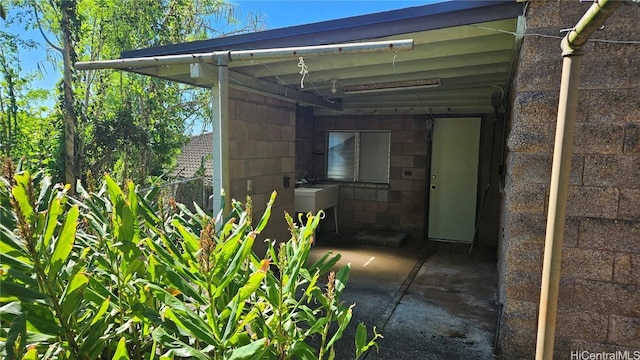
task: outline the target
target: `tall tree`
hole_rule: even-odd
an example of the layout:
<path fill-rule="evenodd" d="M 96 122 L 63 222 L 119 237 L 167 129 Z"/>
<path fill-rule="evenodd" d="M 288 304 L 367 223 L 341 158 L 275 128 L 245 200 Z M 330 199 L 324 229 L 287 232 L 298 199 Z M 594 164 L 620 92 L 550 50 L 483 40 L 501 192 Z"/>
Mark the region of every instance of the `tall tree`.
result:
<path fill-rule="evenodd" d="M 150 177 L 162 176 L 168 172 L 184 139 L 185 124 L 192 118 L 206 118 L 210 110 L 208 93 L 204 90 L 131 73 L 108 71 L 94 71 L 74 72 L 73 67 L 75 60 L 99 60 L 119 58 L 121 51 L 208 38 L 219 33 L 212 25 L 212 20 L 228 19 L 234 21 L 234 8 L 220 0 L 14 0 L 12 5 L 26 11 L 33 27 L 39 29 L 50 48 L 57 52 L 56 61 L 62 64 L 63 76 L 59 95 L 59 107 L 64 126 L 65 182 L 73 184 L 75 178 L 85 178 L 88 173 L 99 174 L 110 171 L 115 178 L 122 180 L 130 178 L 142 184 Z M 248 26 L 252 29 L 260 26 L 260 21 L 251 21 Z"/>
<path fill-rule="evenodd" d="M 0 73 L 2 76 L 2 81 L 0 85 L 0 125 L 2 133 L 0 137 L 2 145 L 2 153 L 6 156 L 11 156 L 12 149 L 16 140 L 16 136 L 19 131 L 18 124 L 17 89 L 20 85 L 19 73 L 20 71 L 17 47 L 17 38 L 3 32 L 0 36 L 0 46 L 3 50 L 0 54 Z M 11 65 L 15 60 L 15 64 Z"/>
<path fill-rule="evenodd" d="M 55 164 L 48 159 L 56 153 L 58 144 L 56 140 L 58 135 L 51 112 L 44 106 L 48 97 L 48 92 L 34 87 L 34 82 L 37 78 L 37 73 L 23 73 L 19 50 L 31 50 L 37 45 L 33 42 L 23 39 L 16 35 L 0 29 L 0 92 L 0 154 L 16 161 L 25 158 L 25 167 L 40 167 L 45 165 L 55 173 Z M 8 24 L 13 20 L 8 19 Z M 44 133 L 42 129 L 48 129 Z"/>
<path fill-rule="evenodd" d="M 75 0 L 60 0 L 57 4 L 61 12 L 60 25 L 60 29 L 62 36 L 63 79 L 63 110 L 65 143 L 64 148 L 65 183 L 70 184 L 73 192 L 78 174 L 78 167 L 76 162 L 77 154 L 75 143 L 76 122 L 77 117 L 75 109 L 74 78 L 74 70 L 73 65 L 77 59 L 75 48 L 77 40 L 79 36 L 79 21 L 77 18 L 77 4 Z"/>
<path fill-rule="evenodd" d="M 85 132 L 88 139 L 84 153 L 93 173 L 101 173 L 108 169 L 118 178 L 131 178 L 142 183 L 149 177 L 162 176 L 173 162 L 176 154 L 184 140 L 183 134 L 190 119 L 209 117 L 210 99 L 206 90 L 130 73 L 106 71 L 88 71 L 78 73 L 84 90 L 82 109 L 87 118 Z M 93 30 L 84 39 L 82 47 L 86 52 L 84 56 L 86 60 L 113 59 L 119 57 L 121 51 L 195 40 L 212 37 L 216 30 L 211 27 L 211 19 L 231 19 L 235 14 L 233 8 L 219 0 L 141 0 L 134 2 L 125 0 L 117 2 L 98 2 L 100 6 L 87 6 L 81 14 L 88 28 Z M 259 27 L 259 21 L 252 24 Z"/>
<path fill-rule="evenodd" d="M 38 29 L 51 49 L 57 52 L 62 60 L 63 77 L 61 83 L 60 112 L 64 125 L 63 131 L 64 137 L 64 146 L 62 151 L 64 175 L 62 180 L 74 187 L 78 173 L 77 164 L 77 153 L 75 143 L 75 133 L 77 118 L 75 109 L 74 78 L 73 64 L 77 59 L 75 47 L 78 41 L 80 29 L 77 13 L 77 5 L 76 0 L 57 0 L 53 1 L 23 0 L 16 0 L 12 3 L 21 12 L 16 16 L 24 21 L 23 16 L 32 16 L 32 22 L 26 21 L 26 26 Z M 59 41 L 51 40 L 47 34 L 59 34 Z"/>

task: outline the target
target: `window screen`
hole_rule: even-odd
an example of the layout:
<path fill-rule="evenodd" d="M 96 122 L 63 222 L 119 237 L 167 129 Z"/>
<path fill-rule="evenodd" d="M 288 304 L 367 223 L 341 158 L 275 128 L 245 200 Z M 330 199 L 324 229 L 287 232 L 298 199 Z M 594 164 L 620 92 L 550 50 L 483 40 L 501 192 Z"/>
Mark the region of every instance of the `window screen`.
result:
<path fill-rule="evenodd" d="M 357 131 L 353 132 L 328 132 L 327 169 L 327 178 L 333 180 L 370 182 L 381 183 L 388 183 L 389 175 L 390 131 Z"/>

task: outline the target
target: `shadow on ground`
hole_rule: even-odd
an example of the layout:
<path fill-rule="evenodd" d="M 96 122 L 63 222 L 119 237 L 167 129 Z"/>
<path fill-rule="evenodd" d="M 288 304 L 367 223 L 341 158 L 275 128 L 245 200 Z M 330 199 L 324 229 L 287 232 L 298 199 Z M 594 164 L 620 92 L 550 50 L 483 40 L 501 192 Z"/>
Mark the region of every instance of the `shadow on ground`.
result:
<path fill-rule="evenodd" d="M 356 243 L 349 234 L 320 236 L 311 253 L 312 262 L 329 251 L 342 254 L 342 258 L 335 268 L 351 263 L 350 279 L 342 299 L 347 304 L 356 304 L 350 326 L 336 348 L 336 359 L 355 359 L 354 333 L 358 322 L 364 322 L 369 330 L 375 325 L 385 338 L 379 341 L 379 351 L 372 350 L 362 358 L 367 360 L 388 359 L 493 359 L 497 315 L 497 274 L 494 249 L 477 249 L 468 257 L 469 245 L 428 242 L 409 242 L 400 247 L 388 247 Z"/>

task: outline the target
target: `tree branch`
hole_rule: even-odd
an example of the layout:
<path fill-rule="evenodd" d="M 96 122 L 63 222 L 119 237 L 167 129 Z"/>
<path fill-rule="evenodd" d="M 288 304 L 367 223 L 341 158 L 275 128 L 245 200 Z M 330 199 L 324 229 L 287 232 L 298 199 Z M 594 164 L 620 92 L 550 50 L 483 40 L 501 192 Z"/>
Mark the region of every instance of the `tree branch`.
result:
<path fill-rule="evenodd" d="M 38 15 L 38 10 L 35 3 L 30 4 L 32 5 L 34 13 L 38 27 L 38 29 L 44 39 L 46 43 L 54 49 L 58 51 L 62 56 L 63 52 L 63 49 L 51 42 L 44 32 Z"/>

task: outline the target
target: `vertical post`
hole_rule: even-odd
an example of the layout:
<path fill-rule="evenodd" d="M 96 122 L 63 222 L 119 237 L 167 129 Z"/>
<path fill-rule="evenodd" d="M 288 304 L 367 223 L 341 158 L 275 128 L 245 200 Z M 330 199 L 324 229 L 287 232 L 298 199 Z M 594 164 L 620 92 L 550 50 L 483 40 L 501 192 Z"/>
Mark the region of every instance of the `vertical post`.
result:
<path fill-rule="evenodd" d="M 213 170 L 212 168 L 213 182 L 212 201 L 214 218 L 219 214 L 222 208 L 221 200 L 223 186 L 222 185 L 222 123 L 219 110 L 221 106 L 220 99 L 220 88 L 214 86 L 212 89 L 212 116 L 212 135 L 213 141 L 212 156 Z"/>
<path fill-rule="evenodd" d="M 225 214 L 229 212 L 231 208 L 231 181 L 230 166 L 229 127 L 228 108 L 229 104 L 228 81 L 228 60 L 226 55 L 217 57 L 218 73 L 218 93 L 219 103 L 218 112 L 220 120 L 221 138 L 221 173 L 222 191 L 226 194 L 224 204 Z"/>
<path fill-rule="evenodd" d="M 563 41 L 563 64 L 556 129 L 550 188 L 549 206 L 548 210 L 541 289 L 536 354 L 536 360 L 553 359 L 554 342 L 557 316 L 557 308 L 560 277 L 561 273 L 560 269 L 564 236 L 566 210 L 573 143 L 580 77 L 580 68 L 582 53 L 581 48 L 573 49 L 567 44 L 566 37 Z"/>
<path fill-rule="evenodd" d="M 594 2 L 585 14 L 561 42 L 563 61 L 562 76 L 561 80 L 551 180 L 543 265 L 538 326 L 536 354 L 536 360 L 553 359 L 553 354 L 556 326 L 559 285 L 561 273 L 560 269 L 564 236 L 568 187 L 575 126 L 580 78 L 580 70 L 582 55 L 582 47 L 592 33 L 602 26 L 604 22 L 616 9 L 622 5 L 623 1 L 598 0 Z"/>
<path fill-rule="evenodd" d="M 213 114 L 213 167 L 213 211 L 215 217 L 222 209 L 222 197 L 224 194 L 224 205 L 225 213 L 229 211 L 231 200 L 228 194 L 230 187 L 229 160 L 230 162 L 229 152 L 228 99 L 228 63 L 225 58 L 221 57 L 217 59 L 218 71 L 218 86 L 212 89 L 212 100 L 214 109 Z"/>

